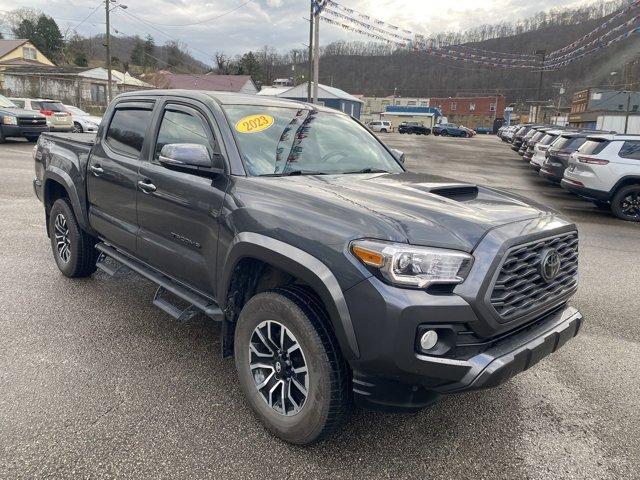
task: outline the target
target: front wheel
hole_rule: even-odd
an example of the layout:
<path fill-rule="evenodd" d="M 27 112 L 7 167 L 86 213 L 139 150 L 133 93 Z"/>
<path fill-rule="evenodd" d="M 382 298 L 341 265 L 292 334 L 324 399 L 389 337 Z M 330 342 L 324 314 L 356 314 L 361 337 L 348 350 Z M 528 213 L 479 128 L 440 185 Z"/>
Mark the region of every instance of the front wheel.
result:
<path fill-rule="evenodd" d="M 32 143 L 37 141 L 39 137 L 39 135 L 33 136 L 32 134 L 31 136 L 27 136 L 25 137 L 28 142 L 32 142 Z"/>
<path fill-rule="evenodd" d="M 83 133 L 83 127 L 78 122 L 74 122 L 73 128 L 72 131 L 74 133 Z"/>
<path fill-rule="evenodd" d="M 445 130 L 441 132 L 440 135 L 444 137 L 447 137 L 449 135 L 448 131 Z"/>
<path fill-rule="evenodd" d="M 348 367 L 340 352 L 337 342 L 328 327 L 328 318 L 320 302 L 314 294 L 302 287 L 292 286 L 258 294 L 250 299 L 241 311 L 236 328 L 234 341 L 235 361 L 240 385 L 253 412 L 268 430 L 284 441 L 300 445 L 308 445 L 319 441 L 338 428 L 347 418 L 351 403 Z"/>
<path fill-rule="evenodd" d="M 49 234 L 55 261 L 59 269 L 65 276 L 73 278 L 90 276 L 95 271 L 98 252 L 95 247 L 96 239 L 80 229 L 68 199 L 61 198 L 55 201 L 51 209 L 49 217 Z"/>
<path fill-rule="evenodd" d="M 637 222 L 640 221 L 640 184 L 636 185 L 632 185 L 621 188 L 614 196 L 611 202 L 611 207 L 613 214 L 624 220 Z"/>

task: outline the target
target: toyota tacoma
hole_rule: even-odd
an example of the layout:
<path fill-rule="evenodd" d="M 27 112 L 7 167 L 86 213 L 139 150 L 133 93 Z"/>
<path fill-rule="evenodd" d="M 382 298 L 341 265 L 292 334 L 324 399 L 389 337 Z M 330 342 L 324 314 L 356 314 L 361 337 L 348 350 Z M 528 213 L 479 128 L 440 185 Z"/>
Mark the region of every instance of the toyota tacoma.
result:
<path fill-rule="evenodd" d="M 269 430 L 287 442 L 306 445 L 320 440 L 339 427 L 355 404 L 398 410 L 415 410 L 429 405 L 445 395 L 499 385 L 549 355 L 578 333 L 583 317 L 567 302 L 577 289 L 578 235 L 575 225 L 551 209 L 521 197 L 495 189 L 406 171 L 402 152 L 390 149 L 366 128 L 347 115 L 325 107 L 280 99 L 215 92 L 163 90 L 121 94 L 111 103 L 96 134 L 42 134 L 35 149 L 35 193 L 43 203 L 54 260 L 66 277 L 88 277 L 98 269 L 115 276 L 130 269 L 158 285 L 153 303 L 180 322 L 201 314 L 221 323 L 221 354 L 234 358 L 240 387 L 250 408 Z"/>

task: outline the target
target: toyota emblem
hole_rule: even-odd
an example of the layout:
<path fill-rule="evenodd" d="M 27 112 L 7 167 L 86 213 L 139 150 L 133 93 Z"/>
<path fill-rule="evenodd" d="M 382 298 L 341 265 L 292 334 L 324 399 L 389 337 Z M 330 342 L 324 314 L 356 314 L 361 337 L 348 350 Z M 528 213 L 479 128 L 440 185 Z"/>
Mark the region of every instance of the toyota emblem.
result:
<path fill-rule="evenodd" d="M 544 281 L 548 283 L 552 282 L 556 278 L 560 271 L 561 265 L 561 257 L 557 250 L 553 249 L 546 249 L 541 254 L 541 260 L 539 266 L 539 272 Z"/>

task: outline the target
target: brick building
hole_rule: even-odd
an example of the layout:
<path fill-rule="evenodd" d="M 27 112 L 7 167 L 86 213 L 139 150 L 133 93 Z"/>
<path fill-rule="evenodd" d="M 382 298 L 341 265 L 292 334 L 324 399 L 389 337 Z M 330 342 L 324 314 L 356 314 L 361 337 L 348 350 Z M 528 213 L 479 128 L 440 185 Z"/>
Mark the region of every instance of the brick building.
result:
<path fill-rule="evenodd" d="M 506 106 L 504 95 L 497 95 L 495 96 L 464 97 L 430 98 L 430 106 L 440 109 L 440 110 L 449 123 L 461 124 L 469 128 L 486 127 L 492 127 L 495 119 L 504 117 L 504 111 Z"/>

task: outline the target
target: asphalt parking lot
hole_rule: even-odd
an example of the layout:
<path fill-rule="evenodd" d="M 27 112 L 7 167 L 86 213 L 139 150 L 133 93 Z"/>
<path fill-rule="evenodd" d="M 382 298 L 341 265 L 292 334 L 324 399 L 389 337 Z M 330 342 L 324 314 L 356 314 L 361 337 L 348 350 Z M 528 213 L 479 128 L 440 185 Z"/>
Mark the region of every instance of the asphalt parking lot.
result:
<path fill-rule="evenodd" d="M 320 445 L 305 449 L 288 446 L 268 435 L 247 410 L 236 382 L 233 360 L 219 358 L 218 326 L 201 318 L 181 326 L 151 305 L 154 285 L 132 274 L 116 280 L 99 273 L 86 280 L 68 280 L 59 273 L 51 256 L 42 209 L 32 190 L 32 144 L 15 141 L 0 146 L 0 478 L 308 478 L 478 478 L 583 479 L 640 478 L 640 296 L 640 225 L 627 223 L 539 178 L 520 157 L 493 135 L 466 139 L 387 135 L 381 137 L 391 146 L 405 151 L 409 169 L 502 188 L 555 207 L 578 223 L 581 235 L 581 287 L 573 302 L 587 319 L 582 333 L 556 353 L 499 388 L 451 397 L 420 413 L 407 415 L 358 410 L 341 434 Z"/>

